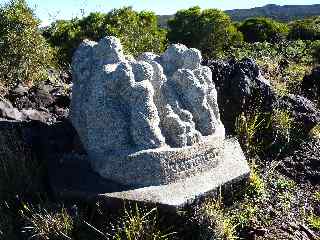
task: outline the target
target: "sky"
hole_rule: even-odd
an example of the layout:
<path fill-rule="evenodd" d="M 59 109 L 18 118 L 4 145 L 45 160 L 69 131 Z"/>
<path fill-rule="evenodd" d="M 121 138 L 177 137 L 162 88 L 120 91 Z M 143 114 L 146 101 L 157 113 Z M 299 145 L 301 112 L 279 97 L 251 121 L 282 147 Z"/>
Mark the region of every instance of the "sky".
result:
<path fill-rule="evenodd" d="M 198 5 L 202 8 L 216 8 L 224 10 L 249 8 L 263 6 L 267 4 L 290 5 L 319 4 L 320 0 L 27 0 L 29 6 L 34 9 L 37 16 L 42 22 L 43 27 L 51 22 L 58 19 L 70 19 L 76 17 L 80 17 L 94 11 L 107 12 L 114 8 L 119 8 L 125 6 L 132 6 L 134 9 L 139 11 L 144 10 L 150 10 L 160 15 L 174 14 L 178 10 L 187 8 Z M 0 0 L 1 5 L 9 0 Z"/>

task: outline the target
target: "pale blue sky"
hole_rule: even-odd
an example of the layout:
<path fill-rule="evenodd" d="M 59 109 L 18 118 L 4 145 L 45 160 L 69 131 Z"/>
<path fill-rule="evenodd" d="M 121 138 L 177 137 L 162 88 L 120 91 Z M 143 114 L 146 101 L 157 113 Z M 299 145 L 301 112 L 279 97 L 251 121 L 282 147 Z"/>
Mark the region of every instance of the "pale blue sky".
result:
<path fill-rule="evenodd" d="M 124 6 L 131 6 L 136 10 L 151 10 L 158 14 L 173 14 L 179 9 L 184 9 L 193 6 L 198 5 L 202 8 L 217 8 L 225 10 L 240 8 L 249 8 L 261 6 L 268 4 L 288 5 L 315 4 L 319 4 L 320 0 L 27 0 L 30 6 L 35 9 L 38 17 L 42 20 L 42 24 L 45 25 L 53 20 L 60 19 L 68 19 L 82 15 L 81 9 L 84 9 L 85 13 L 86 14 L 93 11 L 107 12 L 112 9 Z M 9 0 L 0 0 L 1 5 Z"/>

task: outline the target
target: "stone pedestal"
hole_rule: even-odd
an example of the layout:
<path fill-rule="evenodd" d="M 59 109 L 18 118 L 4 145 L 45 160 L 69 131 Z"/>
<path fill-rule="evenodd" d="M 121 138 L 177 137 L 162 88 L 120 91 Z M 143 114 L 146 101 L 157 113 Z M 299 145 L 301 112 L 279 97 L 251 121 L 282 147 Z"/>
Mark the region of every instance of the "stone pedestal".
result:
<path fill-rule="evenodd" d="M 84 41 L 75 53 L 72 63 L 73 73 L 73 83 L 71 107 L 71 121 L 87 154 L 86 160 L 95 174 L 83 172 L 81 182 L 86 175 L 89 181 L 83 183 L 85 191 L 76 186 L 71 188 L 66 185 L 67 193 L 82 193 L 95 198 L 102 198 L 106 201 L 119 199 L 149 203 L 177 208 L 213 192 L 233 181 L 240 181 L 248 176 L 249 170 L 239 144 L 235 141 L 225 140 L 225 130 L 220 118 L 215 86 L 212 80 L 212 72 L 208 67 L 201 65 L 202 59 L 200 51 L 180 44 L 171 45 L 161 56 L 150 53 L 143 53 L 135 59 L 124 54 L 119 39 L 107 36 L 98 42 Z M 92 196 L 90 188 L 95 189 Z M 112 190 L 107 188 L 112 185 Z M 78 164 L 83 160 L 79 159 Z"/>
<path fill-rule="evenodd" d="M 168 184 L 147 187 L 135 188 L 124 186 L 112 181 L 107 180 L 90 171 L 88 164 L 86 168 L 79 164 L 79 160 L 84 163 L 85 159 L 74 159 L 71 161 L 65 160 L 63 165 L 57 166 L 51 173 L 51 177 L 55 192 L 61 197 L 66 198 L 75 198 L 84 199 L 90 202 L 100 201 L 106 206 L 122 206 L 124 201 L 143 203 L 147 205 L 156 206 L 168 210 L 176 210 L 195 203 L 208 196 L 216 196 L 222 188 L 226 193 L 237 191 L 248 178 L 250 173 L 249 167 L 241 149 L 236 139 L 226 139 L 224 143 L 223 153 L 217 166 L 206 171 L 200 172 L 190 177 Z M 70 174 L 71 170 L 73 174 Z"/>

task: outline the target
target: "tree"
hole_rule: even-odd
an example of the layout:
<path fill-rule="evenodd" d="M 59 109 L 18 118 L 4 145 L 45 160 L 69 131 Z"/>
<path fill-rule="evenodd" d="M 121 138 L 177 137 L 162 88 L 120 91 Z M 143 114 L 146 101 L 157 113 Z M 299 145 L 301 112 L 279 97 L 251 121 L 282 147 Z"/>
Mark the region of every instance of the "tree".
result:
<path fill-rule="evenodd" d="M 43 35 L 55 50 L 57 61 L 62 68 L 68 68 L 75 50 L 79 45 L 84 38 L 80 28 L 78 19 L 74 19 L 70 20 L 59 20 L 53 23 L 43 31 Z"/>
<path fill-rule="evenodd" d="M 156 53 L 160 53 L 164 51 L 166 46 L 166 30 L 158 28 L 157 19 L 156 15 L 152 12 L 146 11 L 137 12 L 133 11 L 131 7 L 123 7 L 125 8 L 111 10 L 108 15 L 108 30 L 110 34 L 120 38 L 126 52 L 131 54 L 135 56 L 143 52 L 150 51 Z"/>
<path fill-rule="evenodd" d="M 197 48 L 201 50 L 204 57 L 208 58 L 217 56 L 222 51 L 234 44 L 236 44 L 242 41 L 242 36 L 241 34 L 232 23 L 230 17 L 222 11 L 217 9 L 208 9 L 201 11 L 200 7 L 196 6 L 185 10 L 181 10 L 176 13 L 173 19 L 169 20 L 168 25 L 169 29 L 168 34 L 168 38 L 171 43 L 182 43 L 189 47 Z"/>
<path fill-rule="evenodd" d="M 246 41 L 251 43 L 256 42 L 263 42 L 265 41 L 273 43 L 285 38 L 288 32 L 288 27 L 286 24 L 278 22 L 274 20 L 266 18 L 259 17 L 257 18 L 251 18 L 246 20 L 240 25 L 239 29 L 243 34 L 245 42 Z"/>
<path fill-rule="evenodd" d="M 49 67 L 52 60 L 52 52 L 39 30 L 39 21 L 35 17 L 32 10 L 26 4 L 25 0 L 11 0 L 8 4 L 1 6 L 0 11 L 0 80 L 4 85 L 9 86 L 14 84 L 17 82 L 22 82 L 31 84 L 44 79 L 47 75 L 47 68 Z"/>
<path fill-rule="evenodd" d="M 159 53 L 165 50 L 166 44 L 166 31 L 158 27 L 156 15 L 152 12 L 143 11 L 139 12 L 133 11 L 131 7 L 126 7 L 119 9 L 114 9 L 107 14 L 101 13 L 92 13 L 81 19 L 75 19 L 68 21 L 57 21 L 44 31 L 44 35 L 53 47 L 57 48 L 60 58 L 60 63 L 68 65 L 71 61 L 74 52 L 84 38 L 96 41 L 106 36 L 111 35 L 120 38 L 126 52 L 135 56 L 143 52 L 148 51 Z"/>

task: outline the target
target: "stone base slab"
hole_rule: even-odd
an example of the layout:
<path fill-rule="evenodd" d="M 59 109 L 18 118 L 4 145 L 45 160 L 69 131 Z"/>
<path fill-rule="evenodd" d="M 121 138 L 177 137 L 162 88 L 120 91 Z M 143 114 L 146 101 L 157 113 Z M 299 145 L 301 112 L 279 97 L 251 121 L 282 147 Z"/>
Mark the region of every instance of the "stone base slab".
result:
<path fill-rule="evenodd" d="M 186 179 L 202 172 L 207 171 L 216 167 L 223 156 L 224 140 L 224 135 L 212 135 L 207 137 L 203 137 L 203 141 L 193 145 L 179 148 L 171 148 L 167 146 L 159 148 L 137 151 L 128 150 L 102 153 L 96 155 L 90 160 L 92 168 L 103 177 L 125 185 L 137 188 L 152 186 L 166 185 L 181 180 Z"/>
<path fill-rule="evenodd" d="M 240 146 L 236 139 L 227 139 L 224 144 L 225 145 L 222 159 L 216 167 L 208 171 L 199 173 L 199 174 L 177 182 L 165 185 L 144 187 L 142 188 L 131 189 L 125 186 L 103 179 L 96 174 L 87 170 L 79 168 L 77 174 L 77 169 L 69 170 L 67 166 L 56 171 L 56 176 L 51 170 L 51 181 L 55 192 L 59 195 L 65 198 L 79 198 L 91 201 L 101 201 L 110 206 L 116 203 L 122 204 L 125 201 L 142 203 L 148 205 L 154 205 L 170 209 L 179 209 L 191 204 L 208 196 L 216 195 L 222 187 L 225 192 L 232 191 L 234 186 L 241 184 L 248 179 L 250 173 L 250 169 Z M 73 174 L 69 174 L 71 170 Z M 54 177 L 58 177 L 58 180 Z"/>

